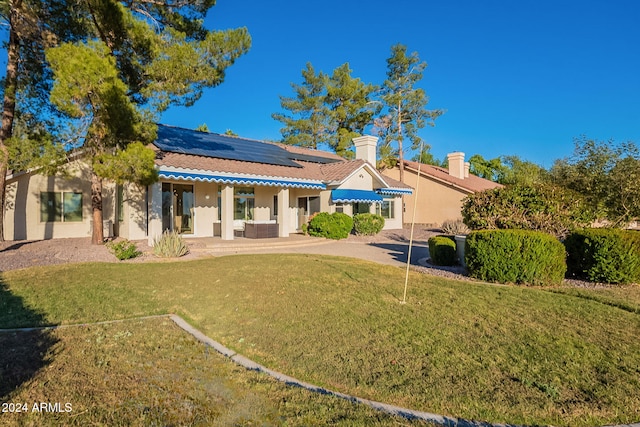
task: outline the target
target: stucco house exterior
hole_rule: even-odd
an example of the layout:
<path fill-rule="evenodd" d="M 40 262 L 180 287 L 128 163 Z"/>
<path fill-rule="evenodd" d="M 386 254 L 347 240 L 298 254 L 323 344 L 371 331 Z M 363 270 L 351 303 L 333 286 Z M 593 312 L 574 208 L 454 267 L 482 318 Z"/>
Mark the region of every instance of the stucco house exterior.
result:
<path fill-rule="evenodd" d="M 156 164 L 160 180 L 146 188 L 131 184 L 121 186 L 104 182 L 103 199 L 104 230 L 106 236 L 118 236 L 132 240 L 148 239 L 150 243 L 165 230 L 175 230 L 187 237 L 218 237 L 229 241 L 238 236 L 253 237 L 284 237 L 300 231 L 311 215 L 317 212 L 343 212 L 350 215 L 366 212 L 378 213 L 385 217 L 385 229 L 402 228 L 402 196 L 412 194 L 412 188 L 388 176 L 384 176 L 375 169 L 377 137 L 365 136 L 354 139 L 356 158 L 349 161 L 329 152 L 197 131 L 163 125 L 158 125 L 158 138 L 151 146 L 156 152 Z M 36 171 L 12 173 L 8 176 L 4 220 L 5 238 L 9 240 L 29 240 L 91 236 L 90 170 L 81 158 L 68 163 L 65 176 L 43 176 Z"/>
<path fill-rule="evenodd" d="M 502 185 L 469 173 L 469 163 L 465 161 L 465 154 L 461 152 L 455 152 L 447 154 L 448 164 L 448 169 L 411 161 L 404 161 L 404 177 L 403 181 L 414 189 L 414 193 L 404 197 L 405 209 L 404 223 L 411 222 L 417 195 L 417 204 L 415 219 L 415 223 L 439 227 L 444 221 L 461 219 L 462 200 L 467 196 L 476 192 L 503 186 Z M 399 167 L 382 170 L 383 176 L 394 179 L 399 179 Z M 418 167 L 420 167 L 420 178 L 418 181 Z"/>

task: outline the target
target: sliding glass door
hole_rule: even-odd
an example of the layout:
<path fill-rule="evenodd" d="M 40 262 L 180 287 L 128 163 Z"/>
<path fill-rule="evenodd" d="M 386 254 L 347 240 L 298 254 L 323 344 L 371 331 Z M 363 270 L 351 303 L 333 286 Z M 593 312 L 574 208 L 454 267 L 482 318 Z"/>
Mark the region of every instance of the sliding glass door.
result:
<path fill-rule="evenodd" d="M 162 183 L 162 218 L 163 230 L 175 230 L 181 234 L 194 234 L 194 192 L 193 185 L 182 184 Z"/>

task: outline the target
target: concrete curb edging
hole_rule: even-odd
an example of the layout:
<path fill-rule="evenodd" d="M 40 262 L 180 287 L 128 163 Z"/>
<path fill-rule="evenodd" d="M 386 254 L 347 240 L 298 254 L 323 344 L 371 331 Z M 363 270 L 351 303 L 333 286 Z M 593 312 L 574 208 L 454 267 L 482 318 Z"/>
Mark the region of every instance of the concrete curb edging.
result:
<path fill-rule="evenodd" d="M 190 325 L 178 315 L 170 314 L 170 319 L 179 327 L 196 338 L 200 342 L 210 346 L 239 365 L 251 370 L 262 372 L 288 385 L 301 387 L 309 391 L 341 398 L 352 402 L 366 405 L 374 409 L 380 410 L 392 415 L 400 416 L 410 420 L 417 419 L 448 427 L 519 427 L 511 424 L 496 424 L 453 418 L 421 411 L 409 409 L 357 397 L 323 388 L 297 379 L 267 368 L 239 354 L 208 337 L 204 334 Z"/>
<path fill-rule="evenodd" d="M 100 322 L 47 326 L 24 328 L 14 328 L 0 329 L 0 333 L 31 332 L 41 330 L 53 330 L 74 327 L 84 327 L 125 322 L 135 320 L 144 320 L 158 318 L 169 318 L 179 327 L 202 343 L 211 347 L 221 354 L 230 359 L 235 363 L 248 369 L 264 373 L 290 386 L 297 386 L 312 392 L 337 397 L 351 402 L 365 405 L 392 415 L 400 416 L 409 420 L 423 420 L 435 424 L 447 427 L 525 427 L 511 424 L 494 424 L 449 417 L 400 407 L 357 397 L 323 388 L 297 379 L 267 368 L 245 357 L 215 341 L 187 323 L 183 318 L 175 314 L 165 314 L 161 315 L 154 315 Z M 640 427 L 640 423 L 617 425 L 609 425 L 603 427 Z"/>

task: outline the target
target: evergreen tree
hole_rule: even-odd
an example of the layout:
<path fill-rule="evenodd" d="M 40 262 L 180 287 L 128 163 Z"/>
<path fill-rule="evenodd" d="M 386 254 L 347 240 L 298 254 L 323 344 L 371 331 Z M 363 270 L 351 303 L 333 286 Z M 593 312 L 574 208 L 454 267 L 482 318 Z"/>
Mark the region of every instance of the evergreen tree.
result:
<path fill-rule="evenodd" d="M 386 152 L 393 152 L 393 150 L 383 147 L 395 147 L 399 157 L 400 181 L 404 179 L 404 138 L 408 139 L 411 143 L 414 150 L 419 147 L 421 139 L 416 132 L 427 125 L 434 126 L 436 118 L 443 114 L 444 110 L 427 110 L 428 98 L 424 89 L 416 87 L 422 78 L 424 70 L 427 66 L 426 62 L 421 62 L 416 52 L 407 55 L 407 47 L 399 43 L 391 47 L 391 55 L 387 60 L 387 77 L 381 90 L 381 99 L 384 105 L 384 115 L 376 120 L 376 126 L 383 140 L 382 149 Z"/>
<path fill-rule="evenodd" d="M 281 106 L 290 114 L 277 113 L 271 114 L 274 119 L 284 124 L 281 133 L 283 137 L 283 143 L 317 149 L 320 143 L 327 143 L 331 131 L 329 121 L 329 111 L 326 104 L 326 92 L 328 76 L 321 72 L 316 73 L 311 63 L 307 63 L 302 72 L 303 84 L 291 84 L 296 97 L 288 97 L 280 96 Z"/>
<path fill-rule="evenodd" d="M 68 119 L 69 129 L 75 130 L 75 139 L 65 140 L 67 147 L 74 142 L 83 149 L 93 170 L 92 203 L 94 224 L 102 224 L 102 180 L 131 181 L 143 184 L 155 179 L 149 168 L 150 151 L 141 144 L 153 139 L 155 132 L 154 120 L 157 114 L 172 105 L 191 105 L 198 100 L 205 88 L 217 86 L 223 81 L 226 68 L 249 49 L 250 38 L 246 29 L 210 31 L 203 27 L 203 19 L 215 0 L 169 0 L 161 2 L 142 0 L 123 2 L 112 0 L 85 0 L 74 3 L 54 0 L 50 2 L 33 1 L 33 5 L 48 4 L 47 12 L 55 23 L 67 22 L 57 26 L 53 43 L 45 47 L 56 78 L 51 100 Z M 95 243 L 102 243 L 102 227 L 96 226 L 91 240 Z M 7 17 L 23 4 L 23 0 L 12 0 Z M 13 125 L 4 127 L 7 109 L 5 100 L 2 142 L 8 138 L 5 129 L 13 129 Z M 5 88 L 11 88 L 11 69 L 8 65 Z M 5 99 L 12 94 L 13 90 L 5 90 Z M 79 65 L 70 68 L 65 62 Z"/>
<path fill-rule="evenodd" d="M 379 108 L 372 108 L 372 104 L 377 105 L 371 102 L 371 97 L 377 88 L 371 84 L 365 84 L 360 79 L 351 77 L 352 71 L 347 62 L 335 69 L 327 82 L 327 92 L 325 102 L 329 110 L 330 133 L 328 142 L 330 146 L 338 155 L 348 158 L 353 157 L 352 144 L 352 139 L 362 135 L 366 126 L 371 123 L 374 115 L 379 112 Z"/>
<path fill-rule="evenodd" d="M 284 143 L 317 149 L 320 144 L 325 144 L 339 155 L 348 158 L 353 157 L 352 139 L 363 134 L 365 126 L 370 123 L 377 109 L 372 107 L 371 97 L 377 88 L 373 85 L 364 83 L 358 78 L 352 77 L 348 62 L 336 68 L 330 76 L 320 72 L 316 73 L 311 63 L 307 63 L 306 68 L 302 71 L 303 84 L 292 84 L 296 97 L 280 97 L 282 109 L 289 110 L 289 114 L 275 113 L 271 117 L 285 124 L 281 131 Z"/>

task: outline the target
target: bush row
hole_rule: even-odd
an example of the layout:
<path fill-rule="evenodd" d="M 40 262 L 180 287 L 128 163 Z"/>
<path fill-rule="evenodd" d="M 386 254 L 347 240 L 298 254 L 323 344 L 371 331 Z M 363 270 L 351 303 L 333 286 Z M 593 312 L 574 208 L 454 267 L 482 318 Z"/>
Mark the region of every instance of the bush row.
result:
<path fill-rule="evenodd" d="M 465 250 L 465 262 L 470 276 L 483 280 L 502 283 L 522 283 L 538 285 L 560 284 L 564 277 L 577 278 L 598 282 L 617 284 L 636 283 L 640 282 L 640 232 L 609 229 L 585 229 L 572 232 L 563 243 L 551 235 L 541 232 L 525 230 L 484 230 L 472 232 L 467 236 Z"/>
<path fill-rule="evenodd" d="M 615 283 L 640 283 L 640 232 L 636 231 L 609 229 L 586 229 L 572 233 L 565 241 L 567 252 L 568 277 L 574 277 L 596 282 Z"/>
<path fill-rule="evenodd" d="M 352 230 L 358 235 L 374 235 L 380 232 L 384 226 L 384 218 L 379 215 L 366 213 L 353 215 L 353 218 L 346 214 L 337 212 L 332 214 L 322 212 L 315 215 L 310 219 L 309 223 L 303 226 L 303 230 L 310 235 L 318 237 L 323 237 L 336 240 L 346 238 Z"/>
<path fill-rule="evenodd" d="M 492 282 L 543 285 L 561 284 L 566 272 L 565 249 L 562 243 L 555 237 L 547 233 L 527 230 L 483 230 L 470 233 L 466 238 L 465 253 L 465 262 L 470 275 L 475 278 Z"/>

